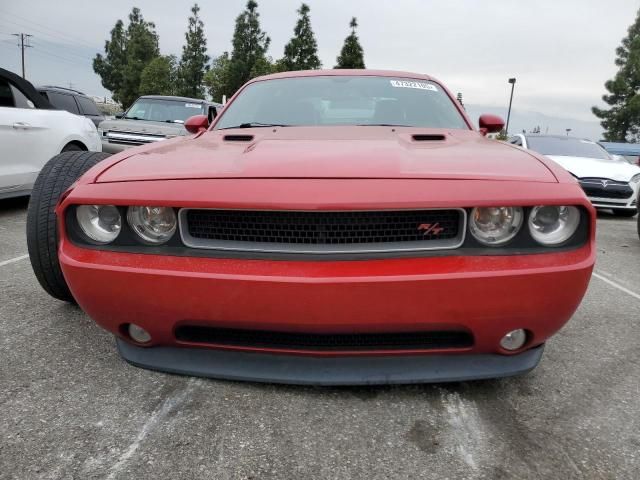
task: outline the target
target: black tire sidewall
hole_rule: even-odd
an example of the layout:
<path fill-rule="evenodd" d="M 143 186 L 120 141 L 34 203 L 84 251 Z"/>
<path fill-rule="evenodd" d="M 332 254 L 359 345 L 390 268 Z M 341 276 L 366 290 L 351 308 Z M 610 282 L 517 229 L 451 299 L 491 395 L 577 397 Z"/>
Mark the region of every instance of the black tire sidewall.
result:
<path fill-rule="evenodd" d="M 92 167 L 111 155 L 102 152 L 68 151 L 55 156 L 44 166 L 37 178 L 32 191 L 27 213 L 27 246 L 32 267 L 36 277 L 45 291 L 55 298 L 69 302 L 75 302 L 64 277 L 58 259 L 58 228 L 55 210 L 61 195 L 79 178 Z"/>

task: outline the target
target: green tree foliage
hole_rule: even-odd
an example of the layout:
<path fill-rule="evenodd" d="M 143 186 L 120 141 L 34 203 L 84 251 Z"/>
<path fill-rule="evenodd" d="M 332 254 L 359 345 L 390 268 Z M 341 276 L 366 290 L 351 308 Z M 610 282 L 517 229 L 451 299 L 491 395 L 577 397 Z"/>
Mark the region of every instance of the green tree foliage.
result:
<path fill-rule="evenodd" d="M 255 0 L 248 0 L 246 10 L 237 17 L 235 29 L 232 42 L 233 48 L 228 66 L 229 70 L 228 75 L 229 82 L 227 91 L 221 92 L 229 96 L 236 92 L 247 81 L 256 76 L 271 72 L 273 68 L 270 60 L 266 55 L 271 40 L 261 28 L 259 20 L 258 5 Z"/>
<path fill-rule="evenodd" d="M 101 78 L 101 83 L 105 88 L 113 93 L 113 99 L 118 102 L 121 102 L 120 94 L 122 90 L 124 66 L 126 65 L 126 34 L 123 22 L 119 19 L 111 31 L 111 39 L 105 42 L 105 57 L 98 53 L 93 61 L 93 69 Z"/>
<path fill-rule="evenodd" d="M 209 94 L 214 101 L 221 103 L 223 99 L 223 95 L 229 96 L 232 90 L 230 76 L 230 57 L 228 52 L 225 52 L 214 60 L 210 70 L 206 72 L 204 79 L 204 83 L 206 86 Z"/>
<path fill-rule="evenodd" d="M 196 2 L 191 10 L 192 14 L 189 18 L 189 22 L 188 29 L 185 35 L 186 43 L 183 47 L 182 55 L 178 69 L 178 94 L 186 97 L 201 98 L 204 96 L 204 77 L 206 72 L 209 68 L 208 63 L 210 58 L 207 54 L 207 42 L 204 33 L 204 24 L 199 15 L 200 8 Z"/>
<path fill-rule="evenodd" d="M 337 58 L 337 65 L 333 68 L 342 69 L 365 69 L 364 54 L 363 49 L 356 34 L 357 20 L 354 16 L 349 24 L 352 30 L 350 35 L 346 38 L 340 54 Z"/>
<path fill-rule="evenodd" d="M 159 56 L 152 60 L 142 71 L 139 92 L 140 95 L 147 95 L 151 94 L 158 95 L 177 95 L 176 83 L 177 69 L 175 56 Z"/>
<path fill-rule="evenodd" d="M 142 71 L 153 59 L 159 56 L 158 36 L 155 31 L 155 24 L 145 21 L 138 8 L 133 8 L 129 16 L 129 24 L 125 32 L 123 23 L 119 19 L 111 33 L 111 41 L 107 41 L 105 45 L 105 57 L 99 54 L 95 58 L 93 63 L 94 71 L 101 76 L 103 86 L 113 92 L 114 99 L 122 104 L 123 108 L 128 108 L 139 95 L 140 82 Z"/>
<path fill-rule="evenodd" d="M 317 43 L 312 29 L 309 15 L 310 9 L 308 5 L 303 3 L 298 11 L 299 17 L 296 25 L 294 29 L 294 35 L 284 49 L 284 57 L 277 62 L 276 69 L 279 71 L 288 71 L 318 69 L 321 68 L 321 63 L 317 53 Z"/>
<path fill-rule="evenodd" d="M 608 93 L 601 98 L 612 108 L 606 109 L 601 109 L 597 107 L 592 107 L 593 113 L 601 120 L 601 124 L 605 131 L 604 138 L 608 141 L 640 141 L 640 11 L 634 24 L 629 27 L 628 34 L 617 49 L 615 63 L 619 69 L 614 78 L 605 82 L 605 87 Z"/>

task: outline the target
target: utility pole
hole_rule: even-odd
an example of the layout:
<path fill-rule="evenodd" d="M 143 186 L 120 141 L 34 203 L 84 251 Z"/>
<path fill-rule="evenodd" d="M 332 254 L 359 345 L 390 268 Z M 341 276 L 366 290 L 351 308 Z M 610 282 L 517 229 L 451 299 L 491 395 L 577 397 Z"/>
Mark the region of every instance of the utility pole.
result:
<path fill-rule="evenodd" d="M 514 91 L 516 80 L 516 78 L 509 78 L 508 83 L 512 84 L 511 85 L 511 92 L 509 105 L 507 119 L 505 131 L 505 134 L 508 135 L 510 116 L 511 110 Z"/>
<path fill-rule="evenodd" d="M 22 76 L 23 80 L 25 77 L 25 48 L 29 48 L 33 46 L 28 44 L 28 39 L 33 36 L 30 34 L 21 33 L 17 34 L 12 34 L 20 39 L 21 56 Z"/>

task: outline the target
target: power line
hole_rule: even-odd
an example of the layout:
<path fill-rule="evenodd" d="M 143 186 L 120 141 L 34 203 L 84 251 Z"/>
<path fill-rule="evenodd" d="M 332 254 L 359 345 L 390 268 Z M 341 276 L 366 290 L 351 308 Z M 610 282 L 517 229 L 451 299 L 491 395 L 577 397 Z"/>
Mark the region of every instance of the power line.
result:
<path fill-rule="evenodd" d="M 65 49 L 70 50 L 66 53 L 77 56 L 86 58 L 85 56 L 86 54 L 83 48 L 69 43 L 69 40 L 59 37 L 55 36 L 36 28 L 9 21 L 3 18 L 0 18 L 0 26 L 2 26 L 2 22 L 10 22 L 13 25 L 18 28 L 23 28 L 35 31 L 39 38 L 42 38 L 49 43 L 54 43 L 60 45 L 64 45 Z M 76 52 L 83 52 L 83 54 L 77 53 L 71 50 L 76 50 Z M 90 48 L 95 51 L 95 46 Z M 7 23 L 8 27 L 9 23 Z"/>
<path fill-rule="evenodd" d="M 40 30 L 42 33 L 51 37 L 66 38 L 66 42 L 71 41 L 77 44 L 80 44 L 92 49 L 96 49 L 96 46 L 88 43 L 83 39 L 55 29 L 43 24 L 36 22 L 31 19 L 22 16 L 2 9 L 0 10 L 3 14 L 12 16 L 20 22 L 25 23 L 33 30 Z M 5 17 L 4 21 L 10 22 L 15 24 L 15 20 L 9 20 Z M 43 29 L 51 33 L 42 32 Z"/>
<path fill-rule="evenodd" d="M 67 57 L 64 57 L 38 47 L 34 49 L 32 53 L 37 54 L 42 57 L 48 58 L 53 57 L 68 64 L 76 66 L 80 66 L 85 68 L 89 66 L 89 64 L 75 59 L 71 59 Z"/>
<path fill-rule="evenodd" d="M 38 43 L 33 45 L 35 47 L 39 50 L 41 50 L 56 56 L 63 56 L 70 60 L 73 60 L 80 63 L 86 63 L 91 64 L 93 60 L 88 57 L 75 54 L 72 52 L 66 51 L 59 52 L 48 50 L 48 49 L 51 44 Z M 43 48 L 43 45 L 46 45 L 47 48 Z M 69 57 L 70 54 L 74 57 Z"/>

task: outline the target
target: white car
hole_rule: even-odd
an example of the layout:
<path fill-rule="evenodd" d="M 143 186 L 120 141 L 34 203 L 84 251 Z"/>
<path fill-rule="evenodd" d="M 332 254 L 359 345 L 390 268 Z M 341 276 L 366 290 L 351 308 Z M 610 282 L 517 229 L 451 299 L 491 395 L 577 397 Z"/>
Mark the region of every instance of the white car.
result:
<path fill-rule="evenodd" d="M 615 215 L 631 217 L 637 213 L 638 194 L 640 189 L 640 167 L 631 164 L 623 159 L 615 159 L 598 144 L 589 140 L 565 136 L 519 134 L 509 138 L 509 143 L 519 146 L 526 149 L 530 149 L 549 157 L 576 177 L 593 205 L 598 208 L 611 209 Z"/>
<path fill-rule="evenodd" d="M 65 151 L 81 150 L 94 151 L 101 151 L 101 142 L 94 124 L 87 118 L 69 113 L 63 110 L 55 110 L 35 89 L 29 82 L 6 70 L 0 68 L 0 199 L 29 194 L 38 174 L 47 161 L 55 155 Z"/>

